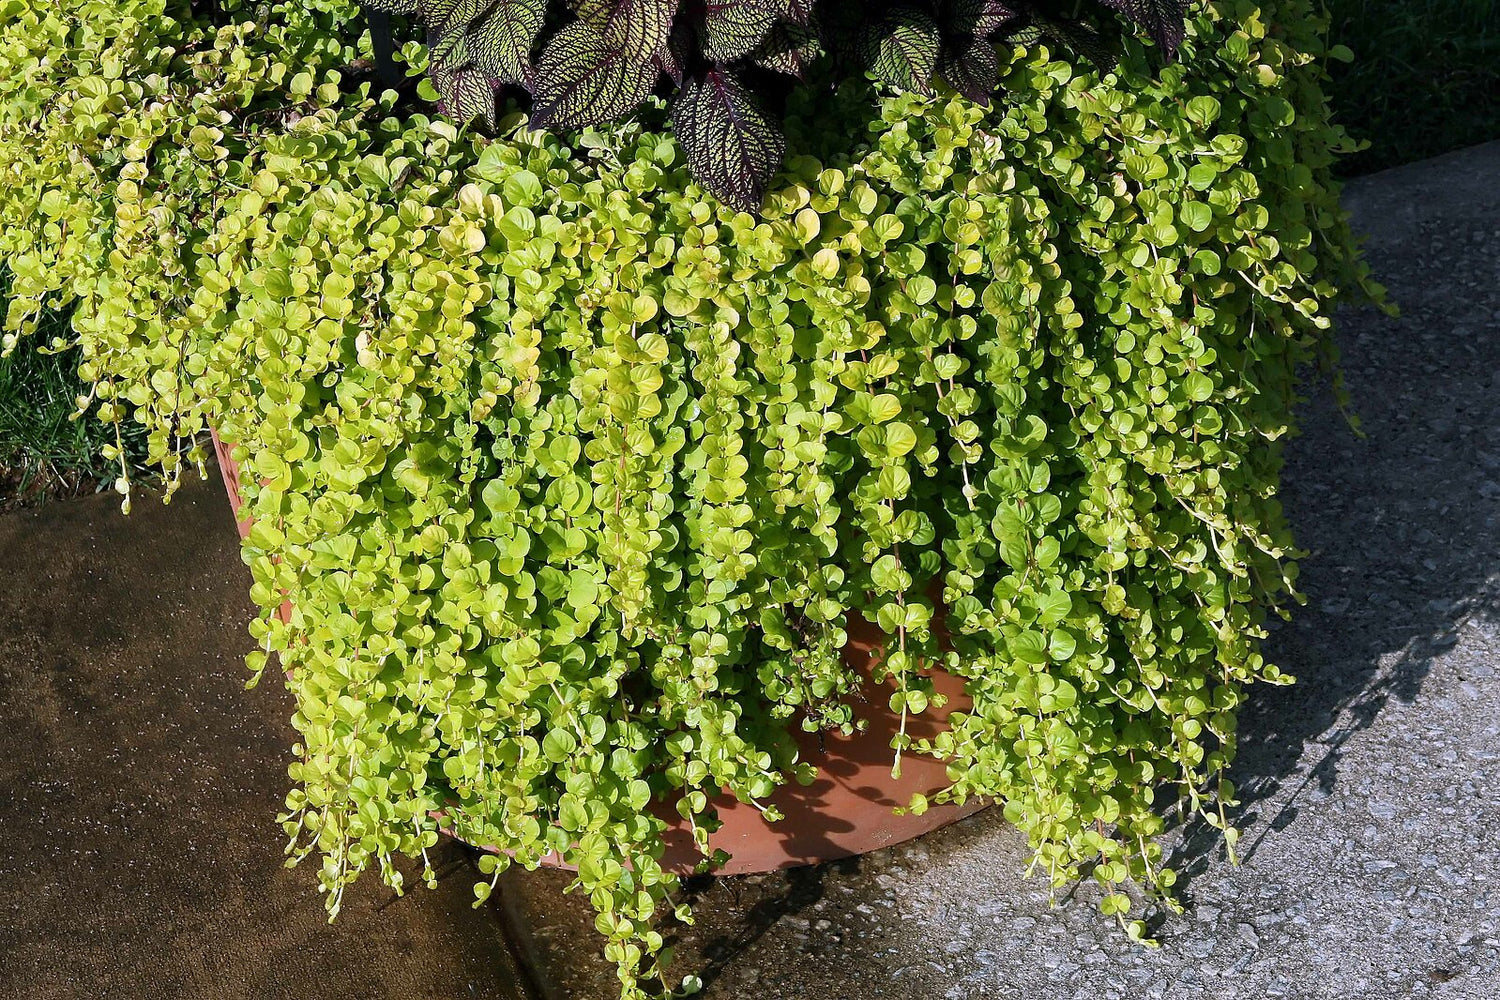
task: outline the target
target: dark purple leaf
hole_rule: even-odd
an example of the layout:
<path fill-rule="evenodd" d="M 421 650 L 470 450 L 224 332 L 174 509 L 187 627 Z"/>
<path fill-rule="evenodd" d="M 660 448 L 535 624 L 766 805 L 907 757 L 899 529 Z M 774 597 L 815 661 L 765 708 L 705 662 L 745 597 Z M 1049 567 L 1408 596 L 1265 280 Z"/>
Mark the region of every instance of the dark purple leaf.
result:
<path fill-rule="evenodd" d="M 707 59 L 716 62 L 728 62 L 746 55 L 756 48 L 780 16 L 786 12 L 785 0 L 705 0 L 702 34 L 703 52 Z"/>
<path fill-rule="evenodd" d="M 649 94 L 660 70 L 649 62 L 637 62 L 607 42 L 597 27 L 580 19 L 564 27 L 550 39 L 538 61 L 532 82 L 534 101 L 531 123 L 533 128 L 576 128 L 604 123 L 630 112 Z"/>
<path fill-rule="evenodd" d="M 368 9 L 390 14 L 405 15 L 416 13 L 423 4 L 423 0 L 361 0 L 361 5 Z"/>
<path fill-rule="evenodd" d="M 609 43 L 637 61 L 645 61 L 661 52 L 666 45 L 679 4 L 679 0 L 582 0 L 578 7 L 579 17 L 595 24 Z"/>
<path fill-rule="evenodd" d="M 1020 4 L 1014 0 L 1008 3 L 997 0 L 943 0 L 940 11 L 940 22 L 944 34 L 952 36 L 968 36 L 974 38 L 985 38 L 1020 16 Z"/>
<path fill-rule="evenodd" d="M 692 175 L 720 200 L 733 208 L 753 213 L 760 209 L 767 185 L 785 156 L 786 140 L 780 126 L 732 72 L 716 69 L 686 80 L 672 105 L 672 121 Z"/>
<path fill-rule="evenodd" d="M 1115 63 L 1115 55 L 1102 35 L 1091 26 L 1081 21 L 1072 21 L 1034 15 L 1028 31 L 1035 30 L 1038 35 L 1060 43 L 1086 58 L 1102 69 L 1110 68 Z M 1023 44 L 1032 44 L 1023 38 Z"/>
<path fill-rule="evenodd" d="M 941 47 L 940 32 L 931 12 L 926 6 L 912 3 L 895 4 L 887 15 L 866 30 L 866 47 L 871 71 L 880 79 L 900 90 L 929 94 Z"/>
<path fill-rule="evenodd" d="M 1188 0 L 1101 0 L 1105 5 L 1120 12 L 1128 19 L 1144 28 L 1150 36 L 1164 51 L 1169 59 L 1173 59 L 1185 33 L 1184 19 Z"/>
<path fill-rule="evenodd" d="M 489 127 L 494 127 L 496 116 L 495 85 L 492 77 L 476 68 L 464 67 L 455 72 L 448 90 L 443 93 L 443 110 L 457 121 L 466 122 L 481 118 Z"/>
<path fill-rule="evenodd" d="M 964 42 L 945 46 L 938 67 L 938 74 L 956 91 L 976 103 L 988 105 L 998 85 L 998 60 L 994 42 L 985 37 L 970 37 Z"/>
<path fill-rule="evenodd" d="M 524 84 L 530 76 L 531 54 L 542 28 L 547 8 L 547 0 L 491 0 L 492 6 L 472 22 L 469 28 L 469 48 L 475 65 L 502 83 Z"/>
<path fill-rule="evenodd" d="M 676 84 L 681 86 L 693 49 L 693 38 L 691 29 L 687 26 L 684 18 L 675 22 L 666 44 L 661 51 L 653 57 L 653 63 Z"/>
<path fill-rule="evenodd" d="M 466 32 L 473 21 L 496 0 L 424 0 L 421 10 L 421 17 L 432 33 L 445 37 L 451 34 Z"/>
<path fill-rule="evenodd" d="M 809 27 L 788 21 L 782 21 L 773 26 L 761 43 L 751 54 L 751 59 L 759 66 L 777 72 L 802 79 L 808 66 L 820 51 L 817 34 Z"/>
<path fill-rule="evenodd" d="M 810 25 L 812 18 L 818 0 L 784 0 L 785 6 L 782 16 L 787 20 L 799 25 Z"/>

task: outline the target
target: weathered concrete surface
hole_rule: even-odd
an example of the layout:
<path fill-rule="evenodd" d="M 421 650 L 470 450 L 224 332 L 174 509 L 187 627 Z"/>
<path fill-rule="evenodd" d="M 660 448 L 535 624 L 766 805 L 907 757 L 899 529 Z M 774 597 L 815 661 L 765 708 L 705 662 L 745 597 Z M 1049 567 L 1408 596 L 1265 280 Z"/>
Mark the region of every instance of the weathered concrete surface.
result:
<path fill-rule="evenodd" d="M 1161 950 L 1131 947 L 1095 909 L 1096 894 L 1087 886 L 1053 909 L 1042 886 L 1020 880 L 1026 846 L 992 811 L 908 845 L 851 862 L 779 875 L 709 881 L 695 893 L 700 924 L 682 935 L 677 971 L 703 970 L 709 998 L 856 1000 L 1211 997 L 1349 1000 L 1393 997 L 1468 1000 L 1500 995 L 1500 592 L 1500 142 L 1358 181 L 1347 200 L 1366 232 L 1374 268 L 1404 312 L 1397 320 L 1363 309 L 1344 314 L 1340 336 L 1347 381 L 1368 438 L 1355 438 L 1323 392 L 1302 409 L 1303 435 L 1290 444 L 1285 500 L 1305 558 L 1301 583 L 1309 602 L 1270 642 L 1274 660 L 1301 679 L 1294 687 L 1258 690 L 1241 724 L 1242 867 L 1229 866 L 1213 838 L 1199 838 L 1179 850 L 1188 912 L 1160 923 Z M 504 883 L 503 903 L 554 997 L 609 997 L 611 973 L 594 959 L 586 900 L 560 899 L 561 876 L 526 872 Z"/>
<path fill-rule="evenodd" d="M 141 496 L 127 519 L 110 496 L 72 501 L 0 517 L 0 998 L 20 1000 L 501 1000 L 521 995 L 507 946 L 494 924 L 470 909 L 469 874 L 461 848 L 445 846 L 439 863 L 459 870 L 435 894 L 419 887 L 400 900 L 372 880 L 348 896 L 339 922 L 326 924 L 312 864 L 291 872 L 281 867 L 283 839 L 274 819 L 286 787 L 285 766 L 292 741 L 290 698 L 271 676 L 256 691 L 243 690 L 249 580 L 222 488 L 217 478 L 187 487 L 168 509 Z"/>

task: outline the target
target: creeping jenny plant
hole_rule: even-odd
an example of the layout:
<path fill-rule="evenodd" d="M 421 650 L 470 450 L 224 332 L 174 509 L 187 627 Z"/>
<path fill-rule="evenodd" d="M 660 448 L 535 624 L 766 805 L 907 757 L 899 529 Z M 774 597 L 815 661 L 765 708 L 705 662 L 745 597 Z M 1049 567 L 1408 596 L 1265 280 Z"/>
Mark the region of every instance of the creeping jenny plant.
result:
<path fill-rule="evenodd" d="M 1275 490 L 1298 364 L 1329 354 L 1327 310 L 1339 287 L 1363 284 L 1328 167 L 1346 140 L 1324 108 L 1319 24 L 1305 0 L 1223 0 L 1194 9 L 1177 63 L 1164 68 L 1134 39 L 1108 73 L 1039 45 L 1000 52 L 1001 99 L 988 111 L 950 93 L 873 98 L 862 85 L 792 99 L 786 163 L 757 218 L 719 206 L 689 180 L 680 147 L 652 114 L 577 143 L 505 122 L 496 141 L 405 107 L 358 75 L 370 53 L 351 1 L 225 2 L 226 27 L 187 20 L 188 4 L 163 0 L 0 0 L 0 256 L 14 275 L 6 338 L 13 347 L 48 305 L 69 304 L 95 406 L 110 421 L 139 420 L 170 479 L 200 455 L 194 441 L 210 423 L 237 444 L 253 528 L 243 552 L 254 573 L 256 674 L 276 656 L 298 701 L 286 824 L 294 858 L 319 855 L 331 909 L 366 868 L 399 887 L 396 855 L 419 857 L 437 840 L 436 808 L 471 842 L 506 848 L 524 866 L 555 849 L 576 865 L 628 997 L 642 995 L 663 954 L 657 916 L 672 905 L 678 879 L 659 868 L 660 804 L 710 831 L 716 790 L 756 801 L 796 773 L 785 728 L 858 726 L 858 682 L 838 657 L 850 615 L 877 621 L 890 640 L 877 680 L 899 711 L 922 712 L 932 693 L 923 668 L 936 662 L 965 679 L 974 704 L 933 742 L 894 748 L 943 758 L 952 782 L 941 800 L 994 797 L 1036 848 L 1036 867 L 1059 885 L 1088 869 L 1134 937 L 1127 883 L 1163 894 L 1173 882 L 1155 838 L 1177 806 L 1225 829 L 1236 708 L 1252 680 L 1285 680 L 1257 651 L 1265 612 L 1293 593 L 1294 566 Z M 940 583 L 953 648 L 934 642 L 932 580 Z"/>

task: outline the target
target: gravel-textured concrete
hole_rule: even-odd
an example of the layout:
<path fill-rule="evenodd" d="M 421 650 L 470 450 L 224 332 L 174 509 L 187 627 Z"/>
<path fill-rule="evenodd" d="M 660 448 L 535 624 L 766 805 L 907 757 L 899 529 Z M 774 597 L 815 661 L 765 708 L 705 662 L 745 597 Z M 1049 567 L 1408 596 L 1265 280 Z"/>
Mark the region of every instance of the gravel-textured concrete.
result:
<path fill-rule="evenodd" d="M 1347 199 L 1370 240 L 1371 263 L 1404 312 L 1397 320 L 1362 309 L 1344 314 L 1340 336 L 1348 384 L 1368 437 L 1354 437 L 1323 392 L 1302 409 L 1303 435 L 1290 445 L 1284 497 L 1301 546 L 1310 550 L 1300 582 L 1310 602 L 1271 639 L 1273 660 L 1301 678 L 1295 687 L 1258 690 L 1241 723 L 1242 867 L 1231 867 L 1211 837 L 1178 846 L 1188 912 L 1159 924 L 1160 950 L 1131 947 L 1098 912 L 1089 886 L 1053 908 L 1043 887 L 1017 877 L 1029 857 L 1023 841 L 991 811 L 908 845 L 851 862 L 779 875 L 708 881 L 696 891 L 700 922 L 680 942 L 678 970 L 706 969 L 708 998 L 895 1000 L 1019 998 L 1435 998 L 1477 1000 L 1500 994 L 1500 520 L 1500 142 L 1357 181 Z M 588 958 L 587 903 L 558 897 L 559 875 L 528 872 L 505 883 L 506 911 L 555 997 L 608 997 L 610 971 Z"/>
<path fill-rule="evenodd" d="M 316 863 L 285 871 L 275 816 L 286 788 L 285 766 L 293 739 L 290 698 L 272 676 L 255 691 L 244 691 L 249 579 L 218 476 L 185 488 L 168 509 L 141 496 L 127 519 L 109 495 L 0 516 L 0 1000 L 504 1000 L 521 995 L 507 943 L 495 925 L 470 909 L 469 869 L 463 848 L 446 844 L 436 862 L 454 872 L 435 893 L 420 888 L 398 900 L 373 879 L 348 895 L 339 922 L 327 925 L 316 886 Z"/>

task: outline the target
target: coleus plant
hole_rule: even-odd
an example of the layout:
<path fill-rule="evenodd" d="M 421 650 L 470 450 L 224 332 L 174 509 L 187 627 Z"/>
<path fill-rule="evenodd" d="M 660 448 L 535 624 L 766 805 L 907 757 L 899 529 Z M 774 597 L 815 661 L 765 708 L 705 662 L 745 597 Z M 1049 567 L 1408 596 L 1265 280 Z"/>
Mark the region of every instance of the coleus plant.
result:
<path fill-rule="evenodd" d="M 786 144 L 777 109 L 789 85 L 806 78 L 814 61 L 827 55 L 837 75 L 868 72 L 897 90 L 928 94 L 939 82 L 979 103 L 987 103 L 997 88 L 996 42 L 1027 31 L 1056 37 L 1089 51 L 1098 49 L 1083 19 L 1085 6 L 1111 8 L 1145 29 L 1171 59 L 1181 41 L 1187 0 L 1041 0 L 363 0 L 371 11 L 414 16 L 428 28 L 429 72 L 446 113 L 463 120 L 482 119 L 493 125 L 504 90 L 514 87 L 530 96 L 532 127 L 559 130 L 578 129 L 620 120 L 654 93 L 669 94 L 671 122 L 694 177 L 727 205 L 746 211 L 758 211 L 768 183 L 785 156 Z"/>

